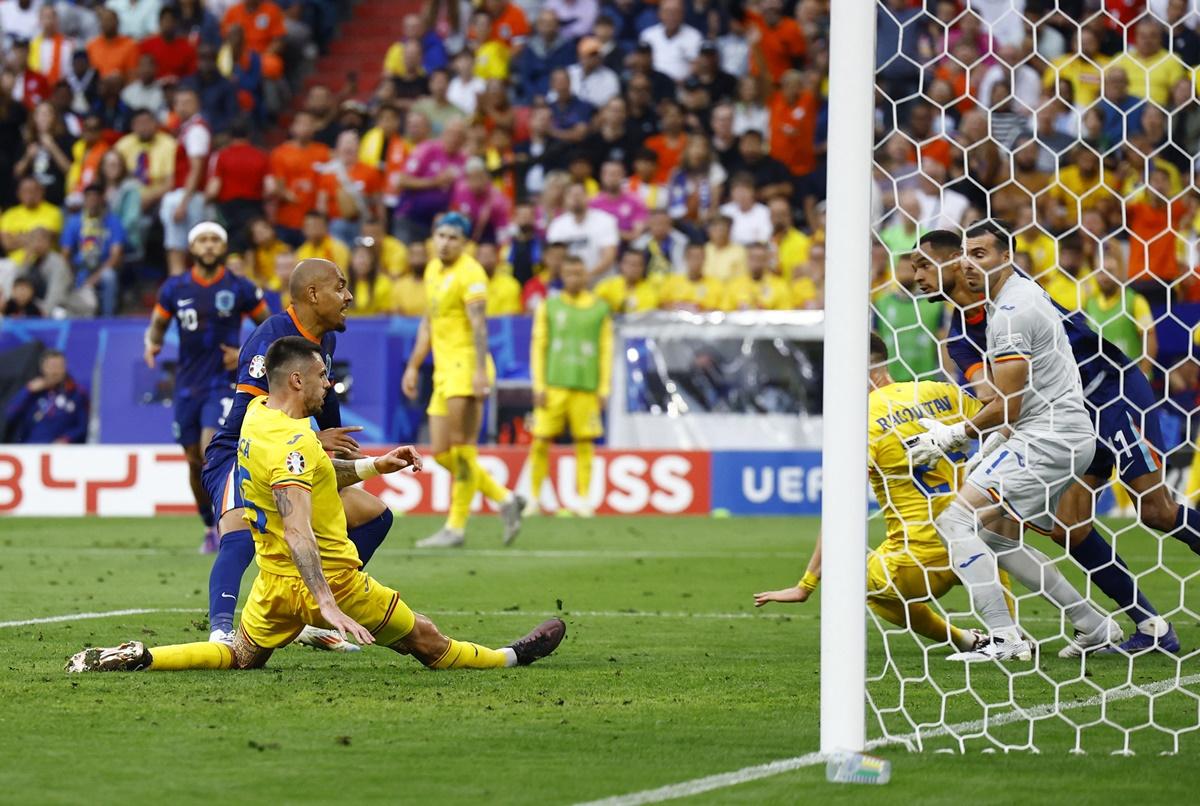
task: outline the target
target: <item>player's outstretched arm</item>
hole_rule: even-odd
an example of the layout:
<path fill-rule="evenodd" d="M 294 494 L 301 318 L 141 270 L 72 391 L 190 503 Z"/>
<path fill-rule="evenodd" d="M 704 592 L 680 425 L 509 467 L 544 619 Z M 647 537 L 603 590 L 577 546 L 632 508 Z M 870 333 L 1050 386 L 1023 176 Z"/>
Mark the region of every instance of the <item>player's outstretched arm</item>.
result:
<path fill-rule="evenodd" d="M 344 640 L 348 634 L 361 644 L 370 644 L 374 642 L 374 638 L 369 631 L 341 611 L 323 574 L 317 542 L 311 526 L 311 492 L 296 485 L 272 488 L 274 499 L 284 527 L 284 537 L 295 565 L 306 586 L 316 601 L 324 619 Z"/>
<path fill-rule="evenodd" d="M 821 554 L 822 538 L 819 534 L 813 553 L 803 577 L 795 586 L 779 590 L 762 592 L 755 594 L 755 607 L 761 607 L 769 602 L 792 603 L 801 603 L 806 602 L 819 583 L 821 574 Z"/>
<path fill-rule="evenodd" d="M 400 446 L 384 455 L 372 458 L 366 457 L 356 460 L 332 459 L 339 490 L 374 476 L 401 471 L 407 468 L 412 468 L 414 472 L 420 472 L 422 468 L 422 456 L 413 446 Z"/>

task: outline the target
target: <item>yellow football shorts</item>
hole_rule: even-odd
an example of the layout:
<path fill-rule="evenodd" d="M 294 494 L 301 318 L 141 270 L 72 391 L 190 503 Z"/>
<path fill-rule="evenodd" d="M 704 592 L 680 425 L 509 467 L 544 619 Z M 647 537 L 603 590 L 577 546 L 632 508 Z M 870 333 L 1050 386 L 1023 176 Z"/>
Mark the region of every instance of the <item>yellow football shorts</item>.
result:
<path fill-rule="evenodd" d="M 868 557 L 867 591 L 869 599 L 898 601 L 907 604 L 919 601 L 940 598 L 960 581 L 951 568 L 948 555 L 941 561 L 925 565 L 916 564 L 911 558 L 896 554 L 885 555 L 872 551 Z"/>
<path fill-rule="evenodd" d="M 470 362 L 464 358 L 450 358 L 443 362 L 435 356 L 433 380 L 433 391 L 426 413 L 430 416 L 446 416 L 448 412 L 447 400 L 456 397 L 471 397 L 475 395 L 473 382 L 474 366 L 473 357 Z M 489 384 L 495 385 L 496 372 L 493 360 L 489 354 L 487 362 Z"/>
<path fill-rule="evenodd" d="M 241 616 L 240 629 L 244 636 L 255 645 L 267 649 L 276 649 L 293 641 L 306 624 L 328 628 L 315 601 L 301 578 L 274 574 L 260 570 Z M 380 645 L 390 646 L 406 636 L 414 627 L 415 617 L 398 593 L 359 570 L 346 569 L 329 577 L 328 582 L 338 605 L 344 613 L 369 630 Z"/>
<path fill-rule="evenodd" d="M 596 439 L 603 435 L 599 397 L 596 393 L 550 386 L 546 391 L 546 403 L 544 407 L 534 409 L 531 432 L 536 438 L 553 439 L 563 432 L 565 423 L 569 425 L 572 438 L 576 440 Z"/>

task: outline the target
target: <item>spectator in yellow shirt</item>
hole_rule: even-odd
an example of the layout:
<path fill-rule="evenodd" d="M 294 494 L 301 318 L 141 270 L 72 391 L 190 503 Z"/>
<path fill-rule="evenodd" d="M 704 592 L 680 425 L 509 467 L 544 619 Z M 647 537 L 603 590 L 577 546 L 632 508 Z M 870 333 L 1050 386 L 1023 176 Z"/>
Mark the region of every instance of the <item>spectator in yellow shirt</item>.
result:
<path fill-rule="evenodd" d="M 390 312 L 393 292 L 391 279 L 381 270 L 377 255 L 372 248 L 361 244 L 354 247 L 349 261 L 351 290 L 354 298 L 349 314 L 356 316 L 370 316 L 385 315 Z"/>
<path fill-rule="evenodd" d="M 720 311 L 726 309 L 726 285 L 724 281 L 704 275 L 705 259 L 705 245 L 689 243 L 685 249 L 686 275 L 670 274 L 662 284 L 660 303 L 664 309 L 699 311 Z"/>
<path fill-rule="evenodd" d="M 1078 30 L 1075 46 L 1069 47 L 1063 55 L 1056 58 L 1042 75 L 1043 86 L 1049 96 L 1059 95 L 1078 109 L 1085 109 L 1091 106 L 1100 96 L 1102 70 L 1109 64 L 1109 58 L 1100 52 L 1100 41 L 1092 27 L 1082 26 Z M 1060 85 L 1064 82 L 1070 85 L 1070 96 L 1060 90 Z"/>
<path fill-rule="evenodd" d="M 314 257 L 331 261 L 340 268 L 345 268 L 349 262 L 349 247 L 329 234 L 327 217 L 318 211 L 313 210 L 306 213 L 303 224 L 303 232 L 305 240 L 296 252 L 297 262 Z"/>
<path fill-rule="evenodd" d="M 810 249 L 808 261 L 796 274 L 790 286 L 792 307 L 796 309 L 824 309 L 825 257 L 825 248 L 823 243 L 813 243 Z"/>
<path fill-rule="evenodd" d="M 712 219 L 707 228 L 709 241 L 705 246 L 705 262 L 704 271 L 705 275 L 726 283 L 736 277 L 746 276 L 747 270 L 746 249 L 743 245 L 731 242 L 732 219 L 725 215 L 718 215 Z"/>
<path fill-rule="evenodd" d="M 491 38 L 492 18 L 486 11 L 478 11 L 472 16 L 471 25 L 472 36 L 477 43 L 474 55 L 475 59 L 474 74 L 483 80 L 507 80 L 509 76 L 512 51 L 503 39 Z"/>
<path fill-rule="evenodd" d="M 646 258 L 643 252 L 629 248 L 621 257 L 618 275 L 601 281 L 596 287 L 594 293 L 609 305 L 614 314 L 629 313 L 638 313 L 658 309 L 660 300 L 659 294 L 652 282 L 646 279 Z"/>
<path fill-rule="evenodd" d="M 262 289 L 279 292 L 283 291 L 286 285 L 277 274 L 276 263 L 279 257 L 291 253 L 290 247 L 279 239 L 273 226 L 264 218 L 255 218 L 249 225 L 251 247 L 243 257 L 247 277 Z"/>
<path fill-rule="evenodd" d="M 382 219 L 372 217 L 364 220 L 361 232 L 361 240 L 365 243 L 369 240 L 369 245 L 376 251 L 381 268 L 385 274 L 394 279 L 410 273 L 409 258 L 409 250 L 400 240 L 388 234 Z"/>
<path fill-rule="evenodd" d="M 735 278 L 729 282 L 729 292 L 732 310 L 785 310 L 791 308 L 791 292 L 787 285 L 774 268 L 770 266 L 771 257 L 769 248 L 764 243 L 754 243 L 747 246 L 748 275 Z"/>
<path fill-rule="evenodd" d="M 812 239 L 794 226 L 791 204 L 787 198 L 778 196 L 771 199 L 768 204 L 773 233 L 772 242 L 776 262 L 785 281 L 791 283 L 795 278 L 796 273 L 803 269 L 808 260 Z"/>
<path fill-rule="evenodd" d="M 161 199 L 174 185 L 178 143 L 175 138 L 159 129 L 157 120 L 151 111 L 143 109 L 134 112 L 131 123 L 132 131 L 119 139 L 113 148 L 124 159 L 130 175 L 142 183 L 142 207 L 145 212 L 154 210 Z"/>
<path fill-rule="evenodd" d="M 1124 68 L 1129 80 L 1129 94 L 1136 97 L 1148 99 L 1163 108 L 1168 105 L 1172 88 L 1177 81 L 1186 76 L 1188 72 L 1181 60 L 1163 47 L 1165 29 L 1148 14 L 1137 23 L 1132 48 L 1126 46 L 1125 52 L 1117 56 L 1110 62 L 1110 67 Z"/>
<path fill-rule="evenodd" d="M 29 236 L 34 230 L 43 229 L 50 233 L 56 243 L 63 227 L 63 215 L 60 208 L 45 201 L 44 188 L 36 178 L 31 176 L 21 179 L 17 194 L 19 204 L 5 211 L 0 218 L 0 241 L 11 259 L 17 266 L 23 263 L 25 249 L 28 245 Z"/>
<path fill-rule="evenodd" d="M 427 313 L 426 295 L 423 277 L 428 260 L 428 252 L 424 242 L 416 241 L 409 245 L 408 254 L 410 271 L 393 281 L 391 311 L 397 315 L 409 317 L 421 317 Z"/>
<path fill-rule="evenodd" d="M 499 252 L 497 246 L 492 242 L 478 244 L 475 256 L 488 278 L 488 284 L 485 313 L 488 318 L 519 315 L 524 311 L 521 296 L 521 285 L 513 278 L 510 267 L 500 265 Z"/>
<path fill-rule="evenodd" d="M 1071 153 L 1067 165 L 1059 170 L 1057 181 L 1049 188 L 1049 195 L 1057 207 L 1051 214 L 1058 228 L 1067 229 L 1074 225 L 1084 212 L 1094 209 L 1099 210 L 1106 218 L 1121 207 L 1121 201 L 1114 185 L 1116 180 L 1109 171 L 1102 172 L 1100 158 L 1089 146 L 1080 143 Z"/>

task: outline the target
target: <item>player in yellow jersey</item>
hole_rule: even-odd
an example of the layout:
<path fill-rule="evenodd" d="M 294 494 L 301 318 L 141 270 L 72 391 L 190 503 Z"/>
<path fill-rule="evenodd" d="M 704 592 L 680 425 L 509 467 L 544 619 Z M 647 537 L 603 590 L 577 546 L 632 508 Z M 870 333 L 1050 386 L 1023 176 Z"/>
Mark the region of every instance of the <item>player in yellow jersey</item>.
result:
<path fill-rule="evenodd" d="M 548 473 L 550 443 L 569 425 L 576 452 L 576 485 L 579 502 L 574 511 L 580 517 L 590 517 L 593 513 L 589 498 L 594 441 L 603 434 L 601 412 L 609 395 L 612 363 L 612 318 L 608 305 L 587 289 L 588 279 L 587 268 L 581 259 L 572 256 L 565 259 L 562 270 L 563 293 L 544 300 L 536 311 L 532 332 L 530 362 L 535 408 L 533 413 L 531 457 L 532 493 L 524 514 L 531 515 L 539 511 L 539 497 Z"/>
<path fill-rule="evenodd" d="M 868 447 L 869 473 L 875 496 L 885 515 L 887 538 L 868 557 L 868 606 L 881 618 L 938 642 L 950 641 L 959 651 L 972 651 L 987 641 L 986 634 L 974 629 L 965 630 L 949 625 L 926 601 L 939 598 L 960 581 L 952 569 L 946 547 L 936 533 L 933 521 L 952 501 L 959 482 L 959 466 L 944 459 L 932 466 L 911 466 L 903 441 L 923 431 L 917 419 L 930 416 L 949 425 L 977 413 L 980 403 L 953 384 L 928 381 L 895 383 L 887 372 L 888 351 L 881 338 L 872 333 L 870 354 L 869 443 Z M 756 607 L 771 602 L 805 602 L 820 581 L 821 547 L 819 539 L 804 577 L 792 588 L 755 594 Z M 1008 577 L 1001 573 L 1003 587 L 1009 588 Z M 955 463 L 965 461 L 966 457 L 955 454 Z"/>
<path fill-rule="evenodd" d="M 355 545 L 348 538 L 344 510 L 337 490 L 382 473 L 421 469 L 421 456 L 411 447 L 399 447 L 381 457 L 331 461 L 310 426 L 307 418 L 321 411 L 330 384 L 320 348 L 302 337 L 288 336 L 273 342 L 266 357 L 269 392 L 248 404 L 238 447 L 238 477 L 245 505 L 244 516 L 253 531 L 259 570 L 232 645 L 210 641 L 150 648 L 133 641 L 114 648 L 89 648 L 78 653 L 67 663 L 68 672 L 253 668 L 263 667 L 275 649 L 289 644 L 308 623 L 330 628 L 363 644 L 379 643 L 403 654 L 411 654 L 429 668 L 498 668 L 531 663 L 552 653 L 565 635 L 565 625 L 559 618 L 546 621 L 525 637 L 498 650 L 446 637 L 429 619 L 410 610 L 398 593 L 363 572 Z"/>
<path fill-rule="evenodd" d="M 436 256 L 426 267 L 424 276 L 428 313 L 422 318 L 417 340 L 402 380 L 403 391 L 411 400 L 418 396 L 419 369 L 432 348 L 434 368 L 432 397 L 427 409 L 434 458 L 452 474 L 451 502 L 445 527 L 416 545 L 422 548 L 462 546 L 465 541 L 465 529 L 472 501 L 477 491 L 498 505 L 504 526 L 503 540 L 506 546 L 515 539 L 520 529 L 524 499 L 496 482 L 478 463 L 477 442 L 484 404 L 496 375 L 489 351 L 485 309 L 488 281 L 484 268 L 464 250 L 471 227 L 465 215 L 452 212 L 443 216 L 435 228 L 433 237 Z"/>

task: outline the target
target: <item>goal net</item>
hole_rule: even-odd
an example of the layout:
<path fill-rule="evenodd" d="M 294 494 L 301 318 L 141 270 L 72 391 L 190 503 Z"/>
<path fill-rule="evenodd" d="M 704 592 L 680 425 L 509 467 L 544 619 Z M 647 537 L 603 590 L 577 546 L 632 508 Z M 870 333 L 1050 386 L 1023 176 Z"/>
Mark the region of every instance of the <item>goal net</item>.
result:
<path fill-rule="evenodd" d="M 876 83 L 871 311 L 873 328 L 886 342 L 891 379 L 962 383 L 973 369 L 953 354 L 953 340 L 970 331 L 955 300 L 925 295 L 914 267 L 920 238 L 933 230 L 962 235 L 975 221 L 998 221 L 1013 237 L 1006 247 L 1018 272 L 1036 281 L 1063 312 L 1105 339 L 1071 338 L 1094 437 L 1114 460 L 1099 479 L 1095 463 L 1069 465 L 1064 477 L 1044 478 L 1047 517 L 1077 544 L 1070 549 L 1033 529 L 1037 513 L 1023 513 L 1022 542 L 1045 556 L 1041 574 L 1030 586 L 1011 579 L 1011 611 L 1033 647 L 1032 659 L 968 664 L 946 660 L 957 648 L 947 627 L 939 641 L 918 633 L 942 620 L 958 629 L 988 630 L 961 583 L 939 596 L 938 582 L 955 562 L 921 559 L 916 549 L 874 559 L 867 581 L 873 598 L 896 606 L 869 609 L 867 652 L 867 748 L 892 745 L 929 752 L 1014 751 L 1120 753 L 1196 752 L 1200 722 L 1200 632 L 1200 557 L 1186 546 L 1197 489 L 1191 475 L 1197 378 L 1192 336 L 1200 316 L 1196 158 L 1200 150 L 1200 17 L 1188 2 L 1111 3 L 1043 0 L 879 0 L 876 9 Z M 1074 644 L 1080 610 L 1051 602 L 1058 576 L 1119 627 L 1126 650 L 1063 658 L 1058 653 Z M 927 517 L 902 525 L 909 535 L 929 530 L 952 487 L 911 479 L 930 499 Z M 1069 520 L 1054 490 L 1091 481 L 1082 516 Z M 971 258 L 932 255 L 940 277 L 953 269 L 960 282 Z M 883 512 L 871 517 L 870 544 L 878 547 L 890 531 Z M 1089 521 L 1112 550 L 1098 563 L 1094 538 L 1087 535 Z M 1044 378 L 1034 376 L 1025 395 L 1044 396 Z M 1108 363 L 1103 371 L 1088 367 L 1088 349 Z"/>

